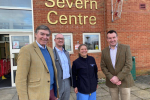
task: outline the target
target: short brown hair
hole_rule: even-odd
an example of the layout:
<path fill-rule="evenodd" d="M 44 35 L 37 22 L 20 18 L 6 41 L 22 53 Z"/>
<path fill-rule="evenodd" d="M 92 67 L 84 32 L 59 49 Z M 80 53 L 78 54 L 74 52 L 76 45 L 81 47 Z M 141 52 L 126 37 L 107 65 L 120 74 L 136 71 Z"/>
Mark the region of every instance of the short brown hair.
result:
<path fill-rule="evenodd" d="M 118 36 L 117 32 L 115 30 L 111 30 L 106 33 L 109 34 L 115 33 L 116 35 L 117 36 Z"/>

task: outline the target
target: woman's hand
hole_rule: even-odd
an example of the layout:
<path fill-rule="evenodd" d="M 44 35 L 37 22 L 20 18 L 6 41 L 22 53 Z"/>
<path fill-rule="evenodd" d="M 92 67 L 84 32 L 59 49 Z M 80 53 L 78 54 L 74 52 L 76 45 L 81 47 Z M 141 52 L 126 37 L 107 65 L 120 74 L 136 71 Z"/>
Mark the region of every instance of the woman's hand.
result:
<path fill-rule="evenodd" d="M 74 87 L 74 92 L 77 93 L 78 93 L 78 91 L 77 86 L 75 89 Z"/>

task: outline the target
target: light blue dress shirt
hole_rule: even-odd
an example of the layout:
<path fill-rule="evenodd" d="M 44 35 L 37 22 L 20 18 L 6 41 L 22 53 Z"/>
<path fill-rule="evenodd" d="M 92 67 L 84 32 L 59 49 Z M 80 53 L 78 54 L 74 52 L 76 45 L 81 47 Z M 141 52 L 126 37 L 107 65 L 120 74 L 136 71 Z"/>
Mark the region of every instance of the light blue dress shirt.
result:
<path fill-rule="evenodd" d="M 112 49 L 109 45 L 110 51 L 110 55 L 113 67 L 115 70 L 115 65 L 117 52 L 118 43 L 115 47 L 115 49 Z"/>
<path fill-rule="evenodd" d="M 61 63 L 63 71 L 63 79 L 66 79 L 70 77 L 69 65 L 67 56 L 65 55 L 64 50 L 63 48 L 63 51 L 60 50 L 55 47 L 55 49 L 56 49 L 58 54 L 61 61 Z"/>
<path fill-rule="evenodd" d="M 45 47 L 41 46 L 36 40 L 37 45 L 41 48 L 44 49 L 46 49 L 46 44 Z"/>

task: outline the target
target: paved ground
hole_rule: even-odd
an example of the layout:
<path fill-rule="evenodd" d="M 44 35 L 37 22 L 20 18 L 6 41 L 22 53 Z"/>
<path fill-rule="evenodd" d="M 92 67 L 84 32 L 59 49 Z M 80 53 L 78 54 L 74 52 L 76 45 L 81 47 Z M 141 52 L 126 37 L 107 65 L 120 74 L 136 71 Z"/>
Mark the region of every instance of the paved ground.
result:
<path fill-rule="evenodd" d="M 137 77 L 135 82 L 135 86 L 131 88 L 131 100 L 150 100 L 150 75 L 145 75 L 147 76 L 141 76 Z M 12 87 L 13 88 L 1 88 L 0 91 L 0 100 L 18 100 L 17 97 L 17 93 L 16 88 Z M 97 90 L 97 100 L 111 100 L 110 97 L 110 95 L 108 91 L 108 87 L 105 86 L 105 84 L 100 84 L 98 89 Z M 76 95 L 73 90 L 74 89 L 71 89 L 71 93 L 70 100 L 76 100 Z"/>

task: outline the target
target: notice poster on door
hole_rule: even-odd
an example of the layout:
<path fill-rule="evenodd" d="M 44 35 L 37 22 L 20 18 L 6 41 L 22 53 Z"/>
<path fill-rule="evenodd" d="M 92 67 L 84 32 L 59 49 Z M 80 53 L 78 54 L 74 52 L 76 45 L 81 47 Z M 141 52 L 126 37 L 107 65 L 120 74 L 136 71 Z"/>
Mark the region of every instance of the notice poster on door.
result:
<path fill-rule="evenodd" d="M 19 41 L 13 41 L 13 49 L 19 49 Z"/>

